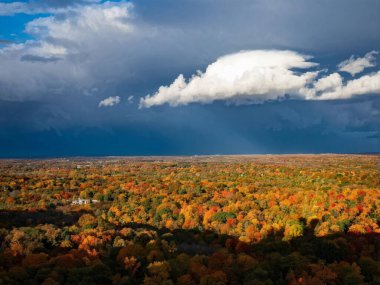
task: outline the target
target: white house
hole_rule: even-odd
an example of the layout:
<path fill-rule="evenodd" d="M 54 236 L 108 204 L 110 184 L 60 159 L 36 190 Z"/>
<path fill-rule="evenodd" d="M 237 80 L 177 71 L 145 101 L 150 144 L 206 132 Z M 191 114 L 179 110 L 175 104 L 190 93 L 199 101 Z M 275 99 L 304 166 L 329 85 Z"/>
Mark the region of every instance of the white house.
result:
<path fill-rule="evenodd" d="M 99 201 L 100 200 L 89 199 L 85 199 L 79 198 L 75 200 L 73 200 L 71 204 L 74 205 L 83 205 L 93 203 L 98 203 Z"/>

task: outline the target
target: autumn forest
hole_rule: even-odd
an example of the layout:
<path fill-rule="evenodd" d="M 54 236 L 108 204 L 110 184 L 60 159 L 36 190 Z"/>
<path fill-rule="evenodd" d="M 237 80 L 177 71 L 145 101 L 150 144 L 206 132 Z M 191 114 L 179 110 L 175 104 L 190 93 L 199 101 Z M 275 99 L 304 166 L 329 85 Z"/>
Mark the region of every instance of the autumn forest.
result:
<path fill-rule="evenodd" d="M 244 284 L 248 285 L 297 284 L 380 284 L 380 194 L 379 155 L 263 155 L 259 156 L 234 156 L 95 158 L 28 160 L 0 160 L 0 284 L 143 284 L 147 285 L 162 284 Z"/>

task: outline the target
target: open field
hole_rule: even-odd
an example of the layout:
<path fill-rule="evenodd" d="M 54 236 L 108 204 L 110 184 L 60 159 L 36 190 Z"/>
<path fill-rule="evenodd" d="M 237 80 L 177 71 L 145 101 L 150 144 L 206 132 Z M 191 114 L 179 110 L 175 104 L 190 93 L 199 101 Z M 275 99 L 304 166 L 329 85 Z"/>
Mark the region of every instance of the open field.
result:
<path fill-rule="evenodd" d="M 184 157 L 120 157 L 31 160 L 0 160 L 0 284 L 269 284 L 380 284 L 380 155 L 329 155 L 204 156 Z"/>

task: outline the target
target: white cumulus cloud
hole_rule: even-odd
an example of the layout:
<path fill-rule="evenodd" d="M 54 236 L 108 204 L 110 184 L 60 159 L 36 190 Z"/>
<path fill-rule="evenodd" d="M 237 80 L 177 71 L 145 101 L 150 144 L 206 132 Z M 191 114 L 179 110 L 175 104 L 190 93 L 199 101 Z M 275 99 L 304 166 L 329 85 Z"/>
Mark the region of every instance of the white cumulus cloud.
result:
<path fill-rule="evenodd" d="M 151 96 L 147 96 L 141 99 L 140 103 L 140 107 L 150 107 L 156 105 L 161 105 L 167 103 L 172 106 L 185 105 L 194 102 L 208 103 L 217 100 L 227 100 L 262 101 L 279 98 L 289 94 L 300 94 L 301 90 L 317 76 L 317 72 L 298 72 L 291 70 L 296 68 L 301 69 L 307 69 L 316 66 L 317 64 L 309 61 L 310 57 L 291 51 L 267 50 L 255 50 L 253 51 L 244 51 L 219 58 L 217 61 L 209 65 L 204 73 L 199 71 L 187 81 L 181 73 L 170 86 L 161 86 L 157 92 Z"/>
<path fill-rule="evenodd" d="M 111 97 L 113 96 L 109 97 L 99 102 L 99 107 L 110 107 L 120 103 L 120 97 L 118 96 Z"/>
<path fill-rule="evenodd" d="M 358 78 L 346 81 L 339 73 L 335 72 L 319 79 L 320 70 L 310 71 L 310 68 L 317 66 L 318 64 L 310 61 L 310 57 L 293 51 L 265 50 L 253 50 L 227 55 L 220 58 L 208 66 L 205 72 L 199 71 L 187 80 L 181 73 L 169 86 L 161 86 L 156 93 L 141 98 L 139 108 L 148 108 L 159 105 L 168 104 L 172 106 L 186 105 L 190 103 L 210 103 L 218 100 L 222 100 L 237 103 L 254 103 L 278 99 L 288 96 L 305 100 L 327 100 L 346 99 L 359 95 L 380 93 L 380 72 L 364 75 Z M 365 58 L 369 58 L 374 52 L 366 54 Z"/>
<path fill-rule="evenodd" d="M 342 71 L 349 73 L 353 76 L 354 76 L 359 73 L 360 73 L 366 68 L 370 67 L 374 67 L 376 64 L 375 59 L 376 61 L 375 55 L 377 55 L 379 51 L 372 51 L 367 53 L 364 57 L 360 58 L 356 58 L 352 56 L 348 59 L 342 62 L 338 65 L 339 70 Z"/>
<path fill-rule="evenodd" d="M 362 76 L 356 79 L 350 80 L 344 84 L 342 83 L 334 88 L 333 90 L 323 93 L 319 96 L 318 96 L 313 99 L 324 100 L 347 99 L 357 95 L 362 95 L 374 93 L 380 93 L 380 71 L 372 74 Z"/>
<path fill-rule="evenodd" d="M 314 83 L 315 91 L 322 91 L 331 90 L 336 88 L 342 86 L 342 78 L 339 73 L 333 73 L 329 75 L 320 79 Z"/>

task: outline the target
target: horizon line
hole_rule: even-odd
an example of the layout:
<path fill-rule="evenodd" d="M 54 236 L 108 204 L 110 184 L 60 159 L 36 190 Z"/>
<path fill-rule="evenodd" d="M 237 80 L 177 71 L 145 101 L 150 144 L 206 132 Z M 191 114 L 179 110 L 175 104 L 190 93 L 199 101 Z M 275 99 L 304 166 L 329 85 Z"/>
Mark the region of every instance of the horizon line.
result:
<path fill-rule="evenodd" d="M 3 160 L 48 160 L 71 159 L 104 159 L 111 158 L 109 159 L 132 158 L 182 158 L 223 157 L 238 157 L 261 156 L 303 156 L 322 155 L 320 156 L 331 155 L 341 156 L 348 155 L 380 155 L 380 152 L 368 152 L 346 153 L 322 152 L 308 153 L 304 153 L 300 152 L 298 153 L 256 153 L 228 154 L 166 154 L 160 155 L 156 154 L 148 155 L 150 154 L 142 155 L 79 155 L 47 156 L 49 155 L 43 156 L 35 155 L 27 156 L 0 156 L 0 161 Z"/>

